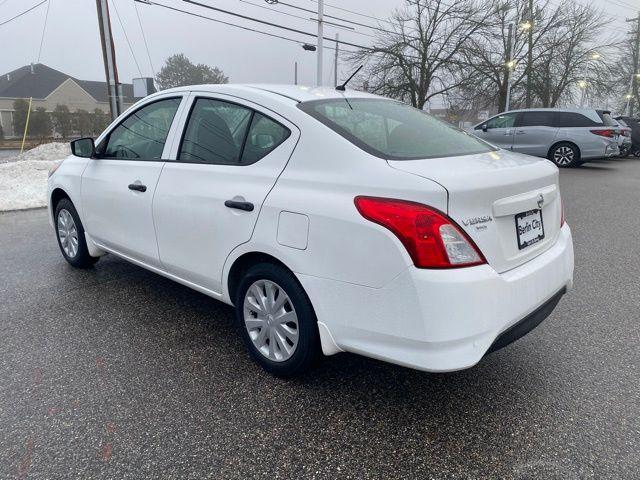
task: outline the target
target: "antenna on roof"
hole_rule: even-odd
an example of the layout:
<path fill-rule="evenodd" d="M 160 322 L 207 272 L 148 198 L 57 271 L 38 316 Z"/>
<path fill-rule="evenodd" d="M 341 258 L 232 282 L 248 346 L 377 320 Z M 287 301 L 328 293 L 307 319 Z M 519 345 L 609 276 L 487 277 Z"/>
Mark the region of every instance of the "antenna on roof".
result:
<path fill-rule="evenodd" d="M 335 89 L 339 91 L 345 91 L 346 88 L 345 88 L 348 83 L 363 67 L 363 65 L 360 65 L 345 82 L 341 85 L 336 86 Z"/>

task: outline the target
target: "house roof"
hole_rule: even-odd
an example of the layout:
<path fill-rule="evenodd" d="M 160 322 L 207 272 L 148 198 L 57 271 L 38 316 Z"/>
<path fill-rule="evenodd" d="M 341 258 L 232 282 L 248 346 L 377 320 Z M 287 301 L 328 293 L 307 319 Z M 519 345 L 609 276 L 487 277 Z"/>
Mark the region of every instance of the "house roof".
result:
<path fill-rule="evenodd" d="M 98 102 L 108 102 L 108 95 L 106 82 L 80 80 L 43 64 L 33 64 L 33 74 L 30 65 L 19 68 L 0 77 L 0 98 L 26 98 L 33 97 L 39 99 L 44 99 L 48 96 L 66 80 L 71 79 L 81 87 Z M 132 84 L 123 84 L 124 103 L 134 103 Z"/>

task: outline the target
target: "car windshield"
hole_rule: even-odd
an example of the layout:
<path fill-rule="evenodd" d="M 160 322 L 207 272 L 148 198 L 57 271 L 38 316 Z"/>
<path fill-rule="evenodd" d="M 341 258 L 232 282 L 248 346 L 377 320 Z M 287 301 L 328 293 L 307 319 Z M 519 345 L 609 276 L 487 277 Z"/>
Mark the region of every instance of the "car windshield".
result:
<path fill-rule="evenodd" d="M 395 160 L 406 160 L 465 155 L 494 151 L 494 147 L 422 111 L 397 101 L 384 99 L 338 98 L 339 99 L 316 100 L 301 103 L 297 106 L 360 148 L 378 157 Z"/>

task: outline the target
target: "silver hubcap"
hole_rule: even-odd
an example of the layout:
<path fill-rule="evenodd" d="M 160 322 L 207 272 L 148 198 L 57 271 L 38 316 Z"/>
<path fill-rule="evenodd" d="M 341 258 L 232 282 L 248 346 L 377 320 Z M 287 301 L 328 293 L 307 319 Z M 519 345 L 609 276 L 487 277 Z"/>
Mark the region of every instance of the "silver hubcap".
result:
<path fill-rule="evenodd" d="M 555 162 L 559 165 L 565 165 L 569 164 L 573 161 L 574 157 L 574 153 L 573 149 L 567 146 L 563 146 L 556 149 L 553 156 Z"/>
<path fill-rule="evenodd" d="M 258 280 L 252 284 L 245 294 L 243 310 L 245 326 L 252 342 L 256 349 L 265 357 L 273 361 L 280 362 L 287 360 L 293 355 L 296 349 L 299 337 L 299 329 L 298 318 L 292 303 L 285 291 L 277 284 L 268 280 Z"/>
<path fill-rule="evenodd" d="M 78 251 L 78 234 L 76 226 L 72 216 L 67 210 L 63 209 L 59 213 L 57 223 L 58 236 L 63 250 L 69 258 L 74 258 Z"/>

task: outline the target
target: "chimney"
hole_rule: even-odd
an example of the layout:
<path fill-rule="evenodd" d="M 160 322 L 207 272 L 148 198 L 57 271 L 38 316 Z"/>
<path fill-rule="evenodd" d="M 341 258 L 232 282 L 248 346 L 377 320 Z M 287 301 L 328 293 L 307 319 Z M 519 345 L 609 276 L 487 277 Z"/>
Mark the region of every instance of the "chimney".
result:
<path fill-rule="evenodd" d="M 33 61 L 30 65 L 31 74 L 34 74 L 35 73 Z"/>
<path fill-rule="evenodd" d="M 11 80 L 11 76 L 8 72 L 6 75 L 7 81 L 10 81 Z"/>

